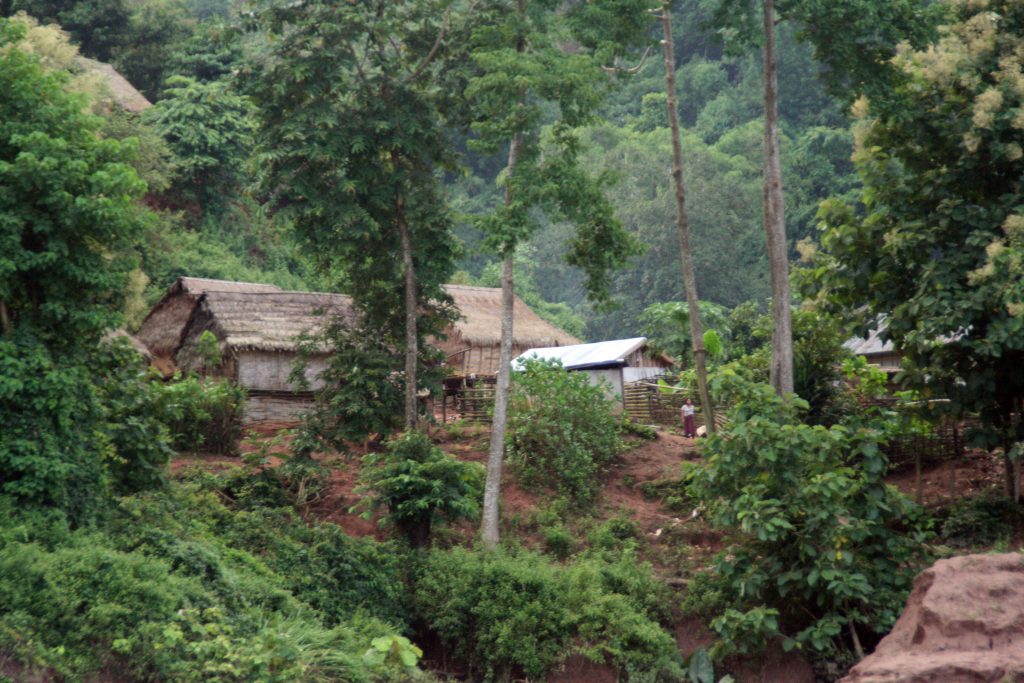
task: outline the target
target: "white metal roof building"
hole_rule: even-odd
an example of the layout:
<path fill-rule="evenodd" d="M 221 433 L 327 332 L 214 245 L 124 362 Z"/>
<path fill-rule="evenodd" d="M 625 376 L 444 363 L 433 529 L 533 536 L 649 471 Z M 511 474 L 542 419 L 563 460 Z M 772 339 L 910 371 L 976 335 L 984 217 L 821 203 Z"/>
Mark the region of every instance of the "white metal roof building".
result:
<path fill-rule="evenodd" d="M 593 385 L 604 381 L 611 385 L 610 395 L 621 399 L 625 383 L 662 375 L 672 364 L 672 360 L 661 354 L 654 354 L 649 351 L 646 336 L 626 339 L 555 347 L 532 348 L 528 350 L 512 361 L 513 370 L 520 369 L 525 361 L 531 359 L 558 360 L 566 370 L 585 372 Z"/>

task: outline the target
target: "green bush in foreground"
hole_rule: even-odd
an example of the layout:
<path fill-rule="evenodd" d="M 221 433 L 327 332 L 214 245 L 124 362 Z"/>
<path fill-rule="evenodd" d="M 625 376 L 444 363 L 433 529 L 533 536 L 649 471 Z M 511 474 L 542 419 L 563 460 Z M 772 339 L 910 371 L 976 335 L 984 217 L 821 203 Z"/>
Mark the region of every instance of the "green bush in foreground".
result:
<path fill-rule="evenodd" d="M 536 680 L 576 651 L 589 659 L 611 663 L 629 680 L 681 680 L 680 658 L 674 640 L 655 620 L 663 615 L 659 606 L 668 602 L 648 566 L 640 564 L 631 552 L 622 553 L 614 563 L 593 555 L 569 565 L 555 564 L 535 552 L 482 552 L 458 548 L 447 551 L 435 551 L 426 556 L 416 583 L 415 597 L 417 612 L 453 655 L 468 665 L 472 673 L 490 682 L 517 671 Z"/>
<path fill-rule="evenodd" d="M 439 521 L 473 517 L 478 514 L 484 479 L 484 467 L 478 463 L 463 462 L 445 453 L 431 442 L 428 436 L 422 432 L 410 431 L 396 437 L 389 442 L 385 453 L 364 456 L 359 492 L 371 494 L 362 503 L 369 510 L 384 507 L 388 511 L 381 521 L 392 523 L 415 548 L 428 544 L 432 526 Z"/>
<path fill-rule="evenodd" d="M 725 370 L 715 380 L 717 391 L 727 391 L 734 406 L 729 431 L 707 439 L 704 464 L 694 466 L 690 491 L 716 526 L 732 531 L 735 544 L 719 557 L 715 571 L 731 599 L 732 607 L 712 623 L 728 648 L 744 650 L 781 636 L 786 647 L 799 646 L 821 652 L 859 646 L 858 630 L 884 634 L 893 624 L 903 603 L 924 547 L 925 529 L 918 508 L 883 480 L 888 462 L 879 447 L 889 426 L 882 417 L 858 417 L 856 426 L 809 426 L 799 419 L 807 404 L 798 398 L 782 401 L 766 385 L 752 384 Z"/>
<path fill-rule="evenodd" d="M 515 465 L 517 474 L 525 485 L 555 489 L 581 503 L 592 502 L 600 489 L 600 472 L 619 455 L 623 447 L 620 434 L 621 421 L 612 411 L 613 401 L 606 396 L 604 387 L 591 385 L 585 373 L 566 372 L 557 361 L 530 360 L 525 363 L 521 371 L 514 374 L 509 410 L 508 443 L 509 461 Z"/>
<path fill-rule="evenodd" d="M 235 512 L 193 486 L 172 485 L 167 492 L 126 498 L 110 512 L 104 528 L 72 531 L 60 513 L 19 512 L 11 499 L 0 497 L 0 652 L 34 672 L 71 681 L 88 680 L 107 667 L 141 680 L 246 682 L 327 681 L 370 683 L 422 678 L 406 661 L 370 661 L 363 657 L 376 638 L 398 636 L 402 621 L 383 622 L 373 612 L 398 613 L 403 588 L 397 574 L 397 556 L 345 536 L 333 525 L 310 527 L 287 511 L 267 510 Z"/>

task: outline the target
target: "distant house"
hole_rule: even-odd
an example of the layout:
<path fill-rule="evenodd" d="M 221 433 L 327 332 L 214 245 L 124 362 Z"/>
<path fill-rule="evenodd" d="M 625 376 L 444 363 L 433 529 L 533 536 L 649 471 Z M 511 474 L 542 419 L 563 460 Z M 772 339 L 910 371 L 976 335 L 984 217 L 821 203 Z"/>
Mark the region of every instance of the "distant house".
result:
<path fill-rule="evenodd" d="M 128 112 L 137 113 L 144 111 L 152 106 L 149 100 L 140 92 L 110 64 L 80 56 L 76 59 L 77 66 L 84 71 L 97 74 L 102 80 L 109 93 L 109 100 L 113 104 Z"/>
<path fill-rule="evenodd" d="M 318 375 L 326 366 L 327 352 L 311 357 L 307 371 L 308 390 L 298 390 L 289 379 L 297 352 L 297 337 L 303 333 L 314 333 L 321 330 L 327 315 L 353 316 L 350 298 L 337 294 L 283 291 L 276 286 L 181 277 L 144 321 L 137 336 L 150 348 L 154 364 L 164 372 L 208 370 L 200 353 L 200 339 L 207 330 L 217 339 L 222 358 L 221 365 L 213 369 L 212 374 L 229 378 L 248 390 L 249 397 L 245 417 L 246 422 L 293 420 L 311 405 L 312 391 L 318 388 Z"/>
<path fill-rule="evenodd" d="M 891 374 L 899 371 L 901 367 L 902 355 L 889 340 L 883 340 L 880 335 L 884 332 L 885 327 L 880 325 L 880 329 L 871 329 L 866 337 L 853 337 L 844 342 L 843 346 L 855 355 L 863 356 L 869 364 L 877 367 Z"/>
<path fill-rule="evenodd" d="M 175 356 L 182 343 L 191 316 L 201 296 L 208 291 L 233 292 L 241 293 L 282 292 L 281 288 L 274 285 L 187 277 L 179 277 L 144 320 L 136 336 L 148 349 L 152 357 L 153 365 L 166 376 L 170 376 L 177 368 Z"/>
<path fill-rule="evenodd" d="M 150 351 L 153 365 L 167 377 L 178 371 L 200 370 L 203 366 L 198 343 L 204 331 L 212 332 L 219 344 L 223 362 L 213 373 L 230 378 L 249 391 L 246 421 L 293 419 L 310 405 L 312 392 L 300 392 L 288 380 L 297 351 L 296 339 L 301 333 L 319 331 L 325 320 L 318 311 L 355 318 L 349 297 L 337 294 L 285 291 L 274 285 L 184 277 L 177 280 L 143 322 L 136 336 Z M 446 330 L 447 339 L 433 341 L 446 355 L 450 371 L 458 376 L 492 376 L 497 372 L 500 340 L 501 289 L 447 284 L 446 290 L 453 298 L 463 317 Z M 579 340 L 539 317 L 517 297 L 514 308 L 514 355 L 533 347 L 579 344 Z M 317 388 L 316 376 L 325 367 L 327 352 L 311 359 L 307 375 L 312 390 Z"/>
<path fill-rule="evenodd" d="M 645 337 L 555 347 L 529 349 L 514 360 L 513 367 L 520 367 L 524 361 L 533 358 L 559 361 L 566 370 L 585 373 L 592 384 L 606 383 L 609 387 L 609 396 L 622 400 L 626 384 L 635 381 L 657 377 L 664 374 L 672 365 L 672 361 L 665 355 L 652 352 Z"/>
<path fill-rule="evenodd" d="M 453 299 L 462 317 L 446 331 L 447 339 L 434 342 L 446 354 L 446 362 L 453 375 L 463 377 L 474 375 L 484 377 L 496 375 L 499 364 L 501 325 L 501 289 L 460 285 L 446 285 L 445 290 Z M 513 308 L 513 357 L 535 347 L 559 347 L 581 344 L 580 340 L 540 317 L 517 296 Z"/>

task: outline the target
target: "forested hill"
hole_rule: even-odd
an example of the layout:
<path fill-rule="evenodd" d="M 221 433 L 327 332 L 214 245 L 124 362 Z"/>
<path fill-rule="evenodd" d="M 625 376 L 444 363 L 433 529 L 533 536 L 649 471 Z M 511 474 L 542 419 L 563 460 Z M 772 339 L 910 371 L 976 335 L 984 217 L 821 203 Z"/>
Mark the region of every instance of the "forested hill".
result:
<path fill-rule="evenodd" d="M 712 3 L 690 0 L 678 4 L 675 12 L 678 98 L 684 131 L 683 150 L 699 296 L 730 308 L 752 299 L 763 305 L 769 291 L 762 209 L 763 93 L 760 52 L 755 48 L 730 56 L 701 6 Z M 569 227 L 553 225 L 540 232 L 521 254 L 520 286 L 531 284 L 543 300 L 566 303 L 586 320 L 585 337 L 601 339 L 635 335 L 640 328 L 639 315 L 648 305 L 684 299 L 671 179 L 671 140 L 666 121 L 664 63 L 655 50 L 637 74 L 621 80 L 601 111 L 605 123 L 586 133 L 585 155 L 590 172 L 611 171 L 616 182 L 608 192 L 626 226 L 647 248 L 614 278 L 613 292 L 621 305 L 611 312 L 598 313 L 587 307 L 581 277 L 561 259 Z M 853 142 L 845 105 L 827 94 L 810 47 L 796 39 L 793 25 L 781 25 L 779 53 L 780 118 L 787 229 L 794 259 L 798 240 L 815 236 L 817 206 L 826 197 L 849 194 L 859 183 L 851 161 Z M 454 192 L 470 211 L 476 204 L 496 201 L 475 177 L 456 181 Z M 497 267 L 486 268 L 493 258 L 472 249 L 463 266 L 489 284 L 497 285 Z M 467 228 L 462 235 L 467 244 L 475 245 L 474 234 Z"/>
<path fill-rule="evenodd" d="M 274 198 L 254 194 L 257 166 L 252 159 L 255 123 L 252 105 L 237 92 L 235 78 L 247 58 L 263 50 L 259 40 L 241 30 L 240 7 L 228 0 L 93 0 L 69 3 L 52 0 L 0 0 L 4 15 L 26 12 L 44 25 L 58 24 L 67 35 L 34 31 L 37 50 L 47 50 L 67 39 L 85 56 L 111 63 L 156 105 L 139 116 L 106 110 L 105 135 L 139 138 L 137 169 L 149 187 L 149 226 L 134 310 L 135 317 L 181 274 L 272 282 L 290 288 L 332 287 L 337 278 L 317 275 L 298 250 L 288 224 L 273 214 Z M 651 304 L 683 299 L 669 171 L 671 152 L 665 113 L 663 61 L 654 49 L 636 74 L 618 77 L 601 110 L 602 122 L 583 134 L 585 170 L 613 178 L 608 194 L 627 229 L 639 239 L 645 250 L 611 280 L 616 309 L 596 311 L 587 304 L 581 274 L 563 260 L 569 226 L 549 224 L 518 252 L 518 290 L 544 316 L 592 340 L 640 333 L 640 313 Z M 759 52 L 755 45 L 728 55 L 708 12 L 709 0 L 687 0 L 675 6 L 679 99 L 699 296 L 730 307 L 752 299 L 762 306 L 769 293 L 761 201 L 762 80 Z M 797 40 L 794 25 L 780 25 L 779 65 L 782 154 L 787 224 L 794 258 L 796 241 L 814 234 L 817 204 L 826 197 L 847 194 L 857 183 L 850 160 L 852 142 L 845 107 L 825 92 L 810 47 Z M 449 187 L 463 245 L 457 281 L 498 285 L 497 256 L 486 249 L 470 218 L 493 207 L 500 199 L 494 181 L 503 164 L 500 157 L 479 158 L 463 144 L 462 171 L 451 173 Z"/>

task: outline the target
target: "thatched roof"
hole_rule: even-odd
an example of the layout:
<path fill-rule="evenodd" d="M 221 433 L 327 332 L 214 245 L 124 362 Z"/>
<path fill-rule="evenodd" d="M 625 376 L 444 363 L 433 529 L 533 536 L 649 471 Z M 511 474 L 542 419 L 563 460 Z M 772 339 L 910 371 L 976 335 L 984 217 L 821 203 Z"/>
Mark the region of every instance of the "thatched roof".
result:
<path fill-rule="evenodd" d="M 281 288 L 274 285 L 219 280 L 203 278 L 179 277 L 171 286 L 165 295 L 150 312 L 142 323 L 137 333 L 139 338 L 152 353 L 155 358 L 171 359 L 183 340 L 185 331 L 200 296 L 208 291 L 247 292 L 253 293 L 266 292 L 282 292 Z"/>
<path fill-rule="evenodd" d="M 249 293 L 276 292 L 284 291 L 280 287 L 270 284 L 230 281 L 182 276 L 169 289 L 168 295 L 183 292 L 199 295 L 208 291 Z"/>
<path fill-rule="evenodd" d="M 452 297 L 463 318 L 455 323 L 455 331 L 468 343 L 474 346 L 494 346 L 500 344 L 501 318 L 501 289 L 460 285 L 445 285 L 445 290 Z M 520 347 L 549 347 L 581 344 L 580 340 L 540 317 L 516 295 L 513 310 L 513 323 L 514 345 Z"/>
<path fill-rule="evenodd" d="M 76 59 L 79 65 L 84 71 L 96 73 L 102 77 L 110 92 L 113 102 L 124 110 L 137 113 L 149 108 L 152 106 L 148 99 L 140 92 L 126 79 L 109 64 L 80 56 Z"/>
<path fill-rule="evenodd" d="M 237 350 L 290 351 L 296 349 L 296 338 L 303 333 L 312 333 L 320 330 L 330 315 L 340 315 L 350 319 L 354 314 L 350 297 L 338 294 L 282 291 L 269 292 L 209 290 L 200 298 L 197 313 L 208 315 L 214 328 L 225 345 Z"/>

